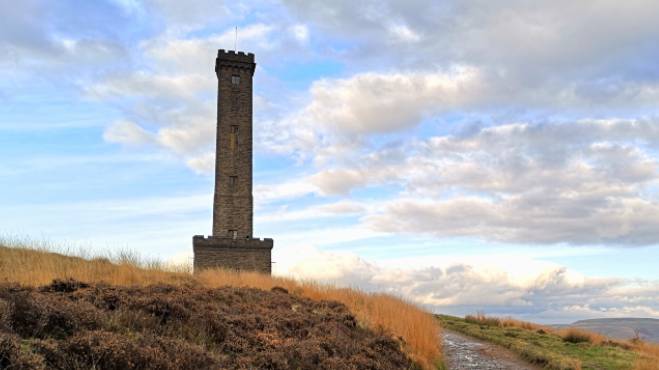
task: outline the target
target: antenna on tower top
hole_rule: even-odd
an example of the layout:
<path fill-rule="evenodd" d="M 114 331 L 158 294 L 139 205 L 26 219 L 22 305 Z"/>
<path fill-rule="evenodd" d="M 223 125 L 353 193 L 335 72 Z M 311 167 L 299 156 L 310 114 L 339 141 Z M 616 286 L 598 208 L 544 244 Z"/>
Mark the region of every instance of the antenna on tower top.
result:
<path fill-rule="evenodd" d="M 235 26 L 235 35 L 234 46 L 234 50 L 238 51 L 237 50 L 237 42 L 238 32 L 238 28 L 239 27 Z"/>

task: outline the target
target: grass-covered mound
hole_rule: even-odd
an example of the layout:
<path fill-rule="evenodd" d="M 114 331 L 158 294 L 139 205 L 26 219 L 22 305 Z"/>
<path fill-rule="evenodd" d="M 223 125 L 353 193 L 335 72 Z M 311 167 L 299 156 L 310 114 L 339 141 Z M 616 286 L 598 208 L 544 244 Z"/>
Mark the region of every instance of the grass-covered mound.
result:
<path fill-rule="evenodd" d="M 255 273 L 240 273 L 223 270 L 210 270 L 194 275 L 184 269 L 176 271 L 157 263 L 144 263 L 129 255 L 106 258 L 80 258 L 19 245 L 15 243 L 0 243 L 0 283 L 33 288 L 50 285 L 54 279 L 65 280 L 72 279 L 92 285 L 95 289 L 102 287 L 109 289 L 147 289 L 151 285 L 168 285 L 184 289 L 214 289 L 227 287 L 242 288 L 255 288 L 270 294 L 273 287 L 282 287 L 287 290 L 291 299 L 310 299 L 314 301 L 334 301 L 342 303 L 354 317 L 358 327 L 396 339 L 403 353 L 423 369 L 434 369 L 441 361 L 441 350 L 439 338 L 439 324 L 430 314 L 400 299 L 384 294 L 371 294 L 352 289 L 338 288 Z M 10 348 L 21 343 L 20 334 L 16 333 L 4 339 L 1 345 Z M 140 337 L 134 343 L 155 343 Z M 26 346 L 19 344 L 20 353 L 25 353 Z M 264 336 L 263 341 L 270 340 Z"/>
<path fill-rule="evenodd" d="M 291 295 L 283 288 L 265 291 L 259 289 L 226 287 L 215 289 L 202 288 L 192 285 L 183 286 L 161 285 L 146 287 L 116 287 L 100 284 L 90 285 L 71 280 L 55 282 L 37 289 L 0 284 L 0 368 L 15 369 L 220 369 L 409 369 L 413 365 L 401 349 L 401 343 L 388 336 L 359 326 L 355 318 L 342 303 L 330 301 L 316 301 Z"/>

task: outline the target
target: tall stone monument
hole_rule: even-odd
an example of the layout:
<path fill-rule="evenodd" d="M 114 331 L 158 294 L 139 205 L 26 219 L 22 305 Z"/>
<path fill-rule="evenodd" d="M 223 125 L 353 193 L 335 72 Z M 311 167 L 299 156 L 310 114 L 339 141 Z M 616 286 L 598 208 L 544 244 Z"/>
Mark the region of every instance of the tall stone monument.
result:
<path fill-rule="evenodd" d="M 198 235 L 193 237 L 194 263 L 195 272 L 208 268 L 220 267 L 238 270 L 247 270 L 271 273 L 271 250 L 273 246 L 273 239 L 253 239 L 252 153 L 252 79 L 255 69 L 254 54 L 219 49 L 216 60 L 215 69 L 218 80 L 217 124 L 215 182 L 213 217 L 213 235 L 208 237 Z"/>

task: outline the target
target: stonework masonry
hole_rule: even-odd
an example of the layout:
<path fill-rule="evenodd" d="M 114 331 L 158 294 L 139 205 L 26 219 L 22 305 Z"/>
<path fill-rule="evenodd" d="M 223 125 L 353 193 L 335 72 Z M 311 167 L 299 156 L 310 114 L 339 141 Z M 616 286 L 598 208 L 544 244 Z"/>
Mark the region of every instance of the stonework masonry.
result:
<path fill-rule="evenodd" d="M 217 56 L 215 69 L 218 80 L 216 161 L 213 225 L 213 236 L 222 236 L 242 238 L 251 238 L 253 217 L 252 180 L 252 78 L 255 67 L 253 54 L 225 52 L 221 49 Z"/>
<path fill-rule="evenodd" d="M 213 217 L 213 237 L 194 236 L 193 241 L 195 271 L 212 267 L 221 267 L 242 270 L 253 270 L 270 273 L 271 269 L 271 251 L 273 244 L 272 239 L 253 239 L 252 152 L 252 78 L 256 67 L 254 54 L 219 49 L 215 69 L 218 81 L 216 157 Z"/>
<path fill-rule="evenodd" d="M 273 244 L 273 239 L 234 239 L 197 236 L 193 237 L 194 255 L 194 271 L 199 271 L 208 268 L 220 267 L 238 270 L 257 271 L 267 273 L 271 273 L 271 251 Z"/>

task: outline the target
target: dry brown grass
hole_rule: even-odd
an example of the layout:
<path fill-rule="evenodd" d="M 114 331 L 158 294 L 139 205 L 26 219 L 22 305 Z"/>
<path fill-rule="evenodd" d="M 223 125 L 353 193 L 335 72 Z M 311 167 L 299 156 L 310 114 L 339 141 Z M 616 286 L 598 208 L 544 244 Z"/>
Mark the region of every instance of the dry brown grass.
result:
<path fill-rule="evenodd" d="M 484 313 L 480 312 L 474 315 L 468 315 L 465 317 L 465 321 L 484 325 L 502 327 L 516 327 L 528 330 L 543 330 L 546 332 L 551 332 L 555 330 L 552 328 L 538 324 L 517 320 L 509 317 L 503 318 L 496 317 L 492 316 L 486 316 Z"/>
<path fill-rule="evenodd" d="M 72 279 L 94 283 L 102 282 L 114 285 L 129 286 L 142 286 L 160 283 L 179 285 L 186 283 L 197 283 L 210 288 L 223 286 L 248 287 L 267 289 L 278 286 L 288 289 L 291 293 L 313 299 L 334 300 L 344 303 L 356 317 L 359 323 L 374 330 L 383 330 L 404 341 L 406 353 L 425 369 L 433 369 L 441 360 L 441 350 L 439 336 L 439 324 L 430 314 L 405 301 L 388 295 L 367 293 L 352 289 L 340 288 L 308 282 L 247 272 L 237 272 L 222 270 L 209 270 L 193 276 L 184 268 L 165 267 L 158 263 L 141 261 L 132 254 L 123 254 L 109 258 L 84 258 L 68 256 L 43 250 L 36 250 L 24 245 L 14 245 L 10 248 L 0 244 L 0 282 L 12 282 L 30 286 L 38 286 L 48 284 L 54 279 Z"/>
<path fill-rule="evenodd" d="M 478 313 L 475 315 L 467 315 L 464 319 L 468 322 L 477 323 L 483 325 L 502 327 L 515 327 L 530 330 L 554 334 L 560 336 L 564 341 L 574 343 L 589 343 L 598 345 L 607 342 L 612 342 L 622 344 L 622 341 L 615 341 L 602 335 L 576 328 L 569 327 L 562 329 L 558 329 L 534 323 L 518 320 L 511 318 L 500 318 L 486 315 L 482 313 Z"/>
<path fill-rule="evenodd" d="M 603 335 L 597 333 L 591 332 L 581 329 L 569 327 L 564 329 L 555 330 L 556 333 L 564 339 L 562 340 L 572 343 L 589 343 L 598 345 L 607 342 L 615 342 Z"/>
<path fill-rule="evenodd" d="M 635 351 L 639 354 L 639 359 L 635 362 L 634 370 L 659 370 L 659 344 L 645 343 L 637 340 L 634 346 Z"/>
<path fill-rule="evenodd" d="M 480 312 L 474 315 L 469 315 L 465 316 L 465 321 L 481 325 L 493 326 L 500 327 L 501 325 L 501 319 L 496 317 L 486 316 L 484 313 Z"/>
<path fill-rule="evenodd" d="M 501 325 L 504 327 L 516 327 L 528 330 L 536 330 L 534 331 L 542 330 L 548 332 L 549 328 L 543 325 L 518 320 L 510 318 L 501 318 Z"/>

